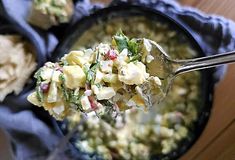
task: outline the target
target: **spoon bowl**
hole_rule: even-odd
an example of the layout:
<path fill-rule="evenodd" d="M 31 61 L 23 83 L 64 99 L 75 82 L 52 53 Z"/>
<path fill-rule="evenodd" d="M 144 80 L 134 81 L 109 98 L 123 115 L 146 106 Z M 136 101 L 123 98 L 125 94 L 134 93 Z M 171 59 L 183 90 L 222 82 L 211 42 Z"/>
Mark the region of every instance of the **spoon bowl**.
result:
<path fill-rule="evenodd" d="M 154 76 L 158 76 L 162 83 L 160 90 L 161 92 L 156 93 L 151 95 L 149 99 L 152 102 L 147 102 L 150 106 L 156 103 L 161 103 L 166 97 L 168 93 L 169 92 L 174 80 L 178 75 L 189 72 L 199 70 L 215 67 L 217 66 L 235 62 L 235 51 L 227 52 L 220 54 L 209 56 L 198 58 L 184 60 L 180 60 L 172 59 L 160 45 L 154 41 L 147 39 L 151 44 L 154 48 L 152 51 L 153 52 L 154 60 L 149 64 L 147 64 L 147 68 L 154 68 L 156 69 L 152 70 L 149 71 L 150 75 Z M 146 90 L 151 90 L 151 88 L 146 88 Z"/>

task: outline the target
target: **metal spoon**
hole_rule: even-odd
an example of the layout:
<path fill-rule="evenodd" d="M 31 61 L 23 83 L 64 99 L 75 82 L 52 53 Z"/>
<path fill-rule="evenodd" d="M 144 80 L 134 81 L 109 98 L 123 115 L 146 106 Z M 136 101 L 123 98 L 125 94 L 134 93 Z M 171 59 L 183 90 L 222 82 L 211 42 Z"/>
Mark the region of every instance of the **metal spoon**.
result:
<path fill-rule="evenodd" d="M 153 104 L 162 102 L 166 97 L 171 87 L 176 76 L 189 72 L 209 68 L 229 63 L 235 62 L 235 51 L 227 52 L 220 54 L 209 56 L 198 58 L 183 60 L 176 60 L 171 58 L 164 50 L 161 46 L 154 41 L 150 40 L 149 41 L 153 47 L 155 47 L 153 55 L 155 59 L 146 67 L 154 67 L 154 70 L 149 71 L 150 75 L 158 76 L 161 80 L 162 81 L 161 92 L 158 92 L 158 94 L 154 94 L 150 95 L 149 100 L 150 101 L 148 106 L 153 106 Z M 146 88 L 145 86 L 145 91 L 146 93 L 148 89 L 148 94 L 151 90 L 151 88 Z"/>

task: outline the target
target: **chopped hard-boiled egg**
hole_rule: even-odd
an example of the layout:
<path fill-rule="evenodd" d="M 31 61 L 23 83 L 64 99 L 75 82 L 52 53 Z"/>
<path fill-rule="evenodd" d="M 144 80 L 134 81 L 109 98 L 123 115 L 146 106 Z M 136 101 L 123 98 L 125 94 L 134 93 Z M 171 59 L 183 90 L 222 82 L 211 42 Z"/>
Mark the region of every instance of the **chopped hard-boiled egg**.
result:
<path fill-rule="evenodd" d="M 103 87 L 99 89 L 97 93 L 96 91 L 96 95 L 98 100 L 103 100 L 113 98 L 111 97 L 115 96 L 116 93 L 112 87 Z"/>
<path fill-rule="evenodd" d="M 98 69 L 96 72 L 94 84 L 95 82 L 96 84 L 101 82 L 105 74 L 103 73 Z"/>
<path fill-rule="evenodd" d="M 103 55 L 107 53 L 111 48 L 109 44 L 101 43 L 97 46 L 97 48 L 98 52 Z"/>
<path fill-rule="evenodd" d="M 106 60 L 104 61 L 100 61 L 100 68 L 102 72 L 107 73 L 112 73 L 113 63 L 113 61 L 111 60 Z"/>
<path fill-rule="evenodd" d="M 136 62 L 136 64 L 132 62 L 129 63 L 121 67 L 121 70 L 120 68 L 118 77 L 120 81 L 126 83 L 124 84 L 133 85 L 137 85 L 141 84 L 146 81 L 146 80 L 149 76 L 148 72 L 147 74 L 146 72 L 146 68 L 144 64 L 140 62 Z"/>
<path fill-rule="evenodd" d="M 42 79 L 46 81 L 50 81 L 51 78 L 53 74 L 53 69 L 51 68 L 46 68 L 46 67 L 42 70 L 41 75 Z"/>
<path fill-rule="evenodd" d="M 59 83 L 60 82 L 59 78 L 61 73 L 60 71 L 54 71 L 52 75 L 52 81 Z"/>
<path fill-rule="evenodd" d="M 127 49 L 123 49 L 122 51 L 115 60 L 114 63 L 114 65 L 118 68 L 126 64 L 127 64 L 128 60 L 128 50 Z"/>
<path fill-rule="evenodd" d="M 56 84 L 56 82 L 54 81 L 52 81 L 49 88 L 47 100 L 48 103 L 52 103 L 57 102 L 58 90 Z"/>
<path fill-rule="evenodd" d="M 84 110 L 87 110 L 91 108 L 91 105 L 89 101 L 88 96 L 82 96 L 81 99 L 81 104 Z"/>

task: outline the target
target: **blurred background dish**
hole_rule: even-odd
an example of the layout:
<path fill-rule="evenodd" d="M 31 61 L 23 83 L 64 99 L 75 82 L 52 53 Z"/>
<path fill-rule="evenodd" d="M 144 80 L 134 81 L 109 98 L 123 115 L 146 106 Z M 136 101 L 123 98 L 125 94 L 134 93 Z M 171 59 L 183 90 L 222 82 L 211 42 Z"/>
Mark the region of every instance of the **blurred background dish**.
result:
<path fill-rule="evenodd" d="M 94 116 L 89 118 L 80 126 L 78 134 L 74 136 L 71 142 L 76 149 L 85 153 L 106 159 L 130 159 L 132 158 L 147 159 L 151 158 L 156 159 L 174 159 L 178 158 L 185 153 L 200 135 L 205 126 L 210 112 L 214 81 L 212 77 L 213 70 L 205 70 L 207 71 L 189 73 L 185 75 L 177 77 L 175 84 L 166 101 L 160 105 L 155 107 L 148 113 L 139 112 L 135 110 L 125 113 L 124 119 L 118 119 L 108 126 L 104 121 Z M 102 42 L 109 42 L 112 35 L 121 27 L 126 35 L 130 37 L 147 37 L 159 43 L 172 57 L 180 59 L 187 58 L 191 58 L 201 56 L 205 56 L 197 43 L 185 27 L 163 14 L 141 6 L 130 6 L 125 4 L 107 8 L 98 11 L 88 17 L 83 18 L 81 21 L 77 22 L 69 32 L 63 42 L 59 45 L 52 58 L 55 61 L 65 53 L 67 53 L 71 50 L 92 47 L 96 44 Z M 58 122 L 60 128 L 65 134 L 76 125 L 72 118 L 62 123 Z M 79 115 L 74 119 L 79 119 Z"/>
<path fill-rule="evenodd" d="M 46 0 L 48 1 L 40 0 L 33 0 L 30 13 L 28 17 L 28 22 L 33 25 L 43 29 L 47 29 L 53 26 L 57 26 L 61 24 L 62 23 L 68 23 L 70 20 L 73 14 L 74 10 L 74 5 L 72 0 Z"/>
<path fill-rule="evenodd" d="M 3 20 L 5 18 L 1 18 L 2 20 L 3 22 L 0 27 L 0 31 L 1 41 L 2 49 L 7 46 L 7 54 L 5 50 L 1 57 L 1 62 L 5 62 L 8 64 L 6 65 L 1 64 L 1 68 L 2 74 L 4 73 L 6 80 L 2 76 L 1 84 L 5 86 L 7 81 L 7 92 L 4 88 L 1 88 L 1 101 L 9 105 L 13 104 L 17 104 L 19 106 L 26 106 L 28 103 L 23 97 L 27 95 L 32 89 L 34 85 L 35 80 L 33 80 L 33 74 L 36 69 L 43 65 L 46 60 L 45 54 L 42 51 L 37 44 L 37 42 L 31 34 L 31 33 L 26 31 L 25 29 L 20 26 L 16 24 L 10 24 L 8 20 Z M 9 69 L 5 70 L 3 69 L 7 66 L 11 67 L 11 73 Z M 8 95 L 9 94 L 4 101 L 4 95 Z M 10 94 L 14 91 L 15 94 Z M 14 78 L 10 80 L 10 78 Z"/>

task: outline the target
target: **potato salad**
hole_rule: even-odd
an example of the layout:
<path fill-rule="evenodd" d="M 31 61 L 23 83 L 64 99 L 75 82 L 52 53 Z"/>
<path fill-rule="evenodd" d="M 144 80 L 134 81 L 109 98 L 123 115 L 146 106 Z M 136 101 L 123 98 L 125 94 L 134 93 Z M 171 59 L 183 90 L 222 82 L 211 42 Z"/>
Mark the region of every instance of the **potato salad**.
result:
<path fill-rule="evenodd" d="M 80 151 L 86 153 L 87 158 L 83 160 L 97 159 L 112 160 L 139 160 L 162 159 L 166 160 L 178 158 L 176 153 L 181 153 L 188 145 L 193 143 L 195 139 L 195 133 L 198 133 L 198 128 L 196 128 L 197 121 L 203 114 L 204 107 L 201 102 L 201 98 L 204 93 L 201 89 L 202 81 L 202 74 L 197 71 L 177 76 L 166 99 L 162 103 L 153 105 L 148 112 L 141 112 L 135 107 L 126 111 L 122 115 L 124 116 L 119 116 L 111 121 L 104 118 L 99 118 L 94 114 L 88 114 L 88 118 L 84 121 L 82 112 L 77 112 L 78 114 L 71 117 L 62 123 L 60 127 L 65 134 L 78 126 L 78 122 L 80 123 L 78 132 L 73 138 L 71 142 L 73 146 Z M 82 34 L 72 46 L 71 50 L 78 50 L 82 48 L 92 48 L 102 42 L 104 43 L 113 41 L 111 38 L 120 27 L 129 37 L 147 37 L 161 45 L 166 52 L 174 59 L 182 59 L 193 58 L 199 56 L 197 50 L 191 46 L 188 38 L 183 34 L 178 32 L 169 25 L 162 22 L 155 18 L 137 15 L 131 16 L 113 17 L 107 20 L 102 20 L 95 23 Z M 145 63 L 147 72 L 155 76 L 154 72 L 160 70 L 156 65 L 151 65 L 158 61 L 155 50 L 153 47 L 151 54 L 155 59 L 149 63 Z M 164 84 L 164 79 L 161 85 L 155 86 L 163 88 Z M 161 78 L 161 74 L 155 74 Z"/>
<path fill-rule="evenodd" d="M 37 80 L 36 90 L 28 96 L 28 100 L 36 106 L 43 106 L 53 116 L 57 119 L 61 120 L 75 112 L 81 112 L 86 113 L 95 112 L 98 117 L 104 115 L 109 115 L 113 117 L 117 116 L 121 112 L 134 107 L 144 110 L 148 110 L 151 105 L 149 97 L 151 97 L 149 92 L 145 90 L 146 85 L 151 86 L 155 94 L 156 93 L 161 92 L 161 80 L 156 76 L 151 76 L 148 72 L 146 65 L 147 64 L 154 60 L 154 58 L 151 54 L 152 47 L 148 39 L 128 39 L 121 31 L 114 35 L 111 43 L 100 43 L 92 49 L 76 50 L 65 55 L 57 63 L 48 62 L 36 72 L 35 77 Z"/>

